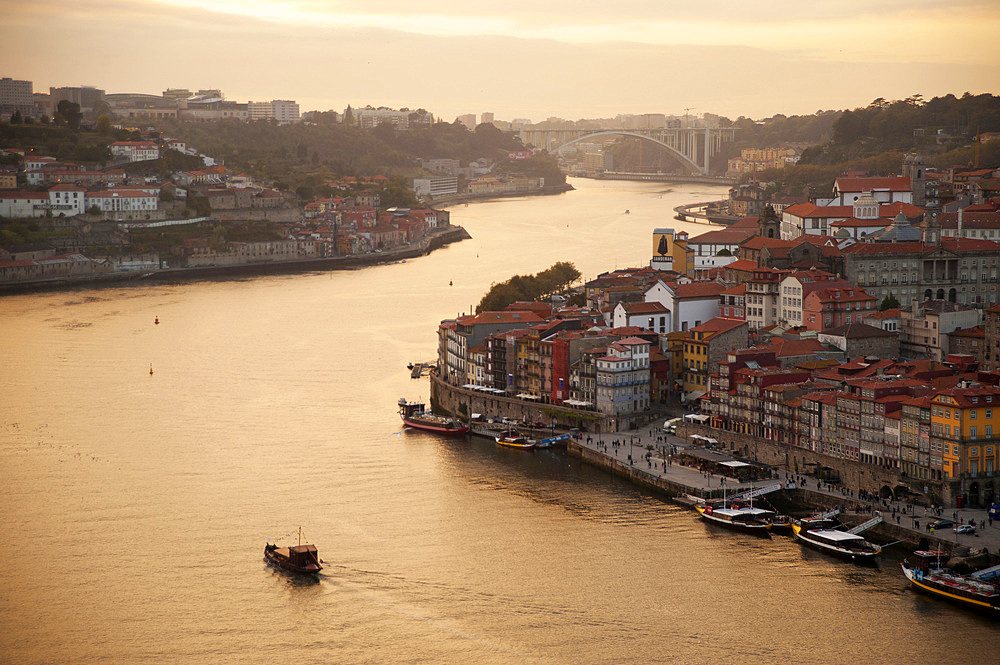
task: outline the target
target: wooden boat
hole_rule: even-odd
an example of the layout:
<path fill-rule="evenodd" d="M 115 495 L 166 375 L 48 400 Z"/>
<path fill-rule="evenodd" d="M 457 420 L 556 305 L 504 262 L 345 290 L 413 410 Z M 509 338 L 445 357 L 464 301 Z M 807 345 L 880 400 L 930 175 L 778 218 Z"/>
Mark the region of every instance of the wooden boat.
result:
<path fill-rule="evenodd" d="M 800 524 L 792 524 L 792 532 L 800 542 L 817 550 L 856 562 L 874 562 L 876 558 L 881 552 L 881 547 L 868 541 L 860 535 L 834 529 L 819 528 L 807 529 Z"/>
<path fill-rule="evenodd" d="M 768 535 L 772 525 L 767 517 L 774 512 L 758 508 L 749 507 L 739 508 L 717 508 L 709 504 L 696 504 L 695 508 L 704 520 L 734 530 L 761 535 Z"/>
<path fill-rule="evenodd" d="M 454 419 L 437 415 L 430 411 L 425 410 L 425 404 L 416 402 L 409 402 L 404 398 L 400 398 L 398 403 L 400 408 L 399 413 L 405 425 L 422 430 L 446 434 L 463 434 L 469 431 L 469 426 Z"/>
<path fill-rule="evenodd" d="M 266 544 L 264 551 L 264 560 L 270 565 L 290 573 L 302 575 L 317 575 L 322 569 L 318 556 L 317 548 L 311 544 L 301 545 L 301 528 L 300 526 L 298 545 L 290 547 L 280 547 L 271 543 Z"/>
<path fill-rule="evenodd" d="M 514 448 L 525 449 L 532 449 L 536 446 L 536 442 L 528 439 L 514 430 L 510 430 L 494 437 L 498 445 Z"/>
<path fill-rule="evenodd" d="M 960 575 L 940 564 L 949 557 L 942 551 L 916 551 L 913 555 L 900 563 L 902 571 L 915 589 L 964 607 L 997 615 L 1000 611 L 1000 589 L 996 584 L 977 579 L 973 576 Z"/>

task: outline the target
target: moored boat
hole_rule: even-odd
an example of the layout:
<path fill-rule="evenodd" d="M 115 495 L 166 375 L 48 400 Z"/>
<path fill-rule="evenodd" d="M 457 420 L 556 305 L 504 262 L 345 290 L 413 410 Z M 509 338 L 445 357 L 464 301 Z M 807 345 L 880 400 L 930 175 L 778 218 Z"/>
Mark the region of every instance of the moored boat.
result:
<path fill-rule="evenodd" d="M 995 584 L 957 573 L 941 565 L 942 560 L 948 559 L 944 552 L 937 551 L 916 551 L 913 555 L 900 563 L 901 569 L 914 588 L 920 591 L 964 607 L 997 615 L 1000 611 L 1000 588 Z"/>
<path fill-rule="evenodd" d="M 536 442 L 529 439 L 513 430 L 510 430 L 494 437 L 497 444 L 502 446 L 523 449 L 531 449 L 536 446 Z"/>
<path fill-rule="evenodd" d="M 271 543 L 267 543 L 264 549 L 264 559 L 267 563 L 287 572 L 302 575 L 316 575 L 323 569 L 319 561 L 317 549 L 314 545 L 301 543 L 301 526 L 299 532 L 299 542 L 298 546 L 280 547 Z"/>
<path fill-rule="evenodd" d="M 443 417 L 426 410 L 424 403 L 410 402 L 401 397 L 398 403 L 400 408 L 399 413 L 405 425 L 418 429 L 446 434 L 462 434 L 469 431 L 469 426 L 453 418 Z"/>
<path fill-rule="evenodd" d="M 856 562 L 874 562 L 876 558 L 881 552 L 881 547 L 868 541 L 860 535 L 834 529 L 818 528 L 808 529 L 799 524 L 792 524 L 793 535 L 801 542 L 815 549 L 846 559 Z"/>
<path fill-rule="evenodd" d="M 735 530 L 760 535 L 769 535 L 771 524 L 768 518 L 773 512 L 758 508 L 749 507 L 739 508 L 716 508 L 709 504 L 698 504 L 694 506 L 704 520 Z"/>

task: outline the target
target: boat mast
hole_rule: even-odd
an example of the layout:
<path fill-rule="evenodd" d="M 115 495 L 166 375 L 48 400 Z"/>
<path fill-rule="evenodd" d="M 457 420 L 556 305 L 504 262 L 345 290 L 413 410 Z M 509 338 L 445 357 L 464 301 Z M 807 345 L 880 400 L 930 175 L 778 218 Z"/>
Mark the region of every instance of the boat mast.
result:
<path fill-rule="evenodd" d="M 301 525 L 298 529 L 298 545 L 301 546 Z"/>

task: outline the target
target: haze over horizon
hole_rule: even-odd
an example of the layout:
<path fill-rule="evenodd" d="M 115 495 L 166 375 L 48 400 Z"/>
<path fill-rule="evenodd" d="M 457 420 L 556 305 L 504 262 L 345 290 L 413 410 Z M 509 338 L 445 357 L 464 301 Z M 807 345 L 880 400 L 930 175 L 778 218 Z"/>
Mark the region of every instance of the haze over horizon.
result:
<path fill-rule="evenodd" d="M 373 6 L 352 0 L 218 0 L 205 8 L 196 0 L 63 0 L 19 5 L 5 0 L 0 45 L 5 77 L 32 80 L 38 92 L 53 86 L 91 85 L 113 92 L 159 93 L 168 88 L 219 88 L 231 101 L 294 99 L 302 110 L 343 110 L 347 105 L 425 108 L 447 122 L 464 113 L 493 112 L 498 119 L 592 118 L 631 113 L 711 113 L 759 118 L 865 106 L 876 98 L 995 92 L 1000 88 L 1000 3 L 964 0 L 954 3 L 890 0 L 873 5 L 859 0 L 819 3 L 706 1 L 697 5 L 639 0 L 587 8 L 562 0 L 537 3 L 521 0 L 485 7 L 443 0 L 429 0 L 419 6 L 392 0 Z"/>

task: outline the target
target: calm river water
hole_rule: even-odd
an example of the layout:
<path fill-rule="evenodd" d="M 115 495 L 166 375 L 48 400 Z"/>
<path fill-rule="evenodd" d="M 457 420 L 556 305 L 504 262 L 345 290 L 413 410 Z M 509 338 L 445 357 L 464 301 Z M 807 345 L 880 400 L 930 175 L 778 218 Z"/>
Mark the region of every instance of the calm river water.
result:
<path fill-rule="evenodd" d="M 484 440 L 454 440 L 400 429 L 397 398 L 427 397 L 426 381 L 410 381 L 405 363 L 434 358 L 437 322 L 472 308 L 492 281 L 544 269 L 558 260 L 572 260 L 585 275 L 648 262 L 653 226 L 676 226 L 671 207 L 723 193 L 708 187 L 574 181 L 577 191 L 558 196 L 473 204 L 453 209 L 453 221 L 466 227 L 474 238 L 410 262 L 355 271 L 83 290 L 0 297 L 0 515 L 4 552 L 0 559 L 0 663 L 713 663 L 996 663 L 998 624 L 911 593 L 891 558 L 878 569 L 856 568 L 805 550 L 785 537 L 762 540 L 714 530 L 689 513 L 555 452 L 503 450 Z M 268 537 L 288 542 L 299 525 L 327 563 L 319 584 L 300 584 L 264 566 L 260 554 Z"/>

